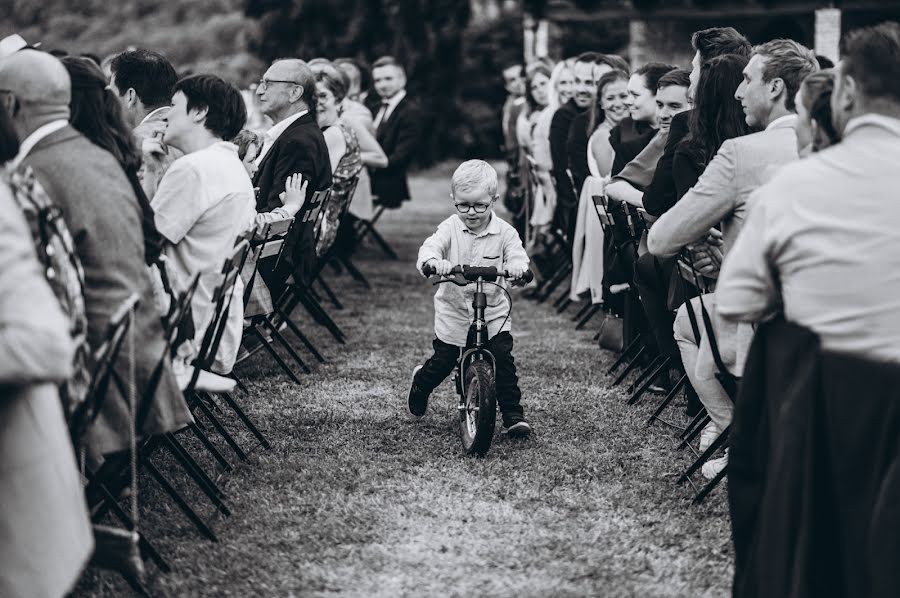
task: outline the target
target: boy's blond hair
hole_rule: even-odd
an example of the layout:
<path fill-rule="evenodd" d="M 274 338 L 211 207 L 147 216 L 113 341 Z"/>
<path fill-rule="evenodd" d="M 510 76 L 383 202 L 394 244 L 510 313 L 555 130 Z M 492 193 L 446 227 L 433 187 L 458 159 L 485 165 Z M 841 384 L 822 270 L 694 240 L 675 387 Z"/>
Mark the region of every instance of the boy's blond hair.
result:
<path fill-rule="evenodd" d="M 468 192 L 484 189 L 492 199 L 497 197 L 499 184 L 496 170 L 484 160 L 475 159 L 463 162 L 454 172 L 451 179 L 451 196 L 455 195 L 457 190 Z"/>

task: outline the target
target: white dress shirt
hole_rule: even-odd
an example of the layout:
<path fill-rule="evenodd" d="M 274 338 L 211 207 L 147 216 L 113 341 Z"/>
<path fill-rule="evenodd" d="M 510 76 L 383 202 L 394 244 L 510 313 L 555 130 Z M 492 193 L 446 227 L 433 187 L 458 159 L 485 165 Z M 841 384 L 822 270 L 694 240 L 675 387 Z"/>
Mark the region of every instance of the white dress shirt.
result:
<path fill-rule="evenodd" d="M 259 166 L 266 155 L 277 140 L 288 127 L 304 115 L 308 113 L 308 110 L 301 110 L 301 111 L 286 118 L 271 127 L 263 136 L 263 146 L 259 154 L 255 160 L 255 164 Z"/>

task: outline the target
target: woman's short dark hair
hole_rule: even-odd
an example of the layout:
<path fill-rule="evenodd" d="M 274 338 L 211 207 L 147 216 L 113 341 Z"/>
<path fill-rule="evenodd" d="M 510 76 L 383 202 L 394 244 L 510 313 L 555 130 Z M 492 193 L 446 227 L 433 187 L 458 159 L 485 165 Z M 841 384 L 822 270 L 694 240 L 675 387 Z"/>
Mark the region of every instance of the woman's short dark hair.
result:
<path fill-rule="evenodd" d="M 597 92 L 595 101 L 591 108 L 587 134 L 590 136 L 605 119 L 605 114 L 602 108 L 602 96 L 606 87 L 610 84 L 617 81 L 628 81 L 629 75 L 627 71 L 621 70 L 613 70 L 602 75 L 597 84 Z"/>
<path fill-rule="evenodd" d="M 12 118 L 5 109 L 0 109 L 0 165 L 4 164 L 15 158 L 19 151 L 19 141 L 18 136 L 13 126 Z"/>
<path fill-rule="evenodd" d="M 231 141 L 238 147 L 238 155 L 242 162 L 245 158 L 251 144 L 257 145 L 257 150 L 261 150 L 261 142 L 259 136 L 254 132 L 248 129 L 242 129 Z"/>
<path fill-rule="evenodd" d="M 748 58 L 742 55 L 731 54 L 716 57 L 703 64 L 695 93 L 694 108 L 691 114 L 690 133 L 681 143 L 701 165 L 706 165 L 713 158 L 725 140 L 744 135 L 750 132 L 741 104 L 734 97 L 734 93 L 743 79 L 743 70 L 749 62 Z"/>
<path fill-rule="evenodd" d="M 74 128 L 80 132 L 94 144 L 111 153 L 126 171 L 137 171 L 141 163 L 141 153 L 135 142 L 133 134 L 125 122 L 120 103 L 108 86 L 104 73 L 93 60 L 83 57 L 68 56 L 61 60 L 71 78 L 70 122 Z"/>
<path fill-rule="evenodd" d="M 236 87 L 215 75 L 203 74 L 183 78 L 176 83 L 173 93 L 182 92 L 187 100 L 187 111 L 202 109 L 207 110 L 204 126 L 217 137 L 224 140 L 231 140 L 240 132 L 247 120 L 247 110 L 242 96 Z"/>
<path fill-rule="evenodd" d="M 800 97 L 811 119 L 813 119 L 826 136 L 830 144 L 838 143 L 839 136 L 834 126 L 830 101 L 834 86 L 834 72 L 829 70 L 813 72 L 802 81 Z"/>

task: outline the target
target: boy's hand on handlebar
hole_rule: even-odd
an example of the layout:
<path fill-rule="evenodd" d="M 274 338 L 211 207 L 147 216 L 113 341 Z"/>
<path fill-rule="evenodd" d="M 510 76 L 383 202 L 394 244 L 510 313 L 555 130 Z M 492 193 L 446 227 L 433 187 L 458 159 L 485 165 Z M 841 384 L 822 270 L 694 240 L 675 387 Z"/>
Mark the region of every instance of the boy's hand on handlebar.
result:
<path fill-rule="evenodd" d="M 453 265 L 450 261 L 441 259 L 442 260 L 435 260 L 429 261 L 426 265 L 433 267 L 436 275 L 443 276 L 449 275 L 453 267 Z"/>
<path fill-rule="evenodd" d="M 511 277 L 519 280 L 523 278 L 527 270 L 527 266 L 521 265 L 514 266 L 507 266 L 507 274 Z"/>

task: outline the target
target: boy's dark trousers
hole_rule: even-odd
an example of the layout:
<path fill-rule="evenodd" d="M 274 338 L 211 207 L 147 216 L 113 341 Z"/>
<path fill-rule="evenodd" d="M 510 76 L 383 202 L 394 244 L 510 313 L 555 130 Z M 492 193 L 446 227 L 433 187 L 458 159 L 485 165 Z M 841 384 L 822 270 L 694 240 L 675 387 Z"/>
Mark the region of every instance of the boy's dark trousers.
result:
<path fill-rule="evenodd" d="M 491 338 L 484 347 L 493 354 L 496 364 L 495 381 L 497 398 L 505 427 L 522 420 L 523 410 L 520 404 L 521 395 L 512 351 L 513 345 L 513 338 L 509 332 L 503 331 Z M 433 341 L 434 353 L 417 373 L 413 382 L 420 390 L 429 394 L 451 374 L 456 366 L 462 348 L 442 341 L 436 338 Z"/>

